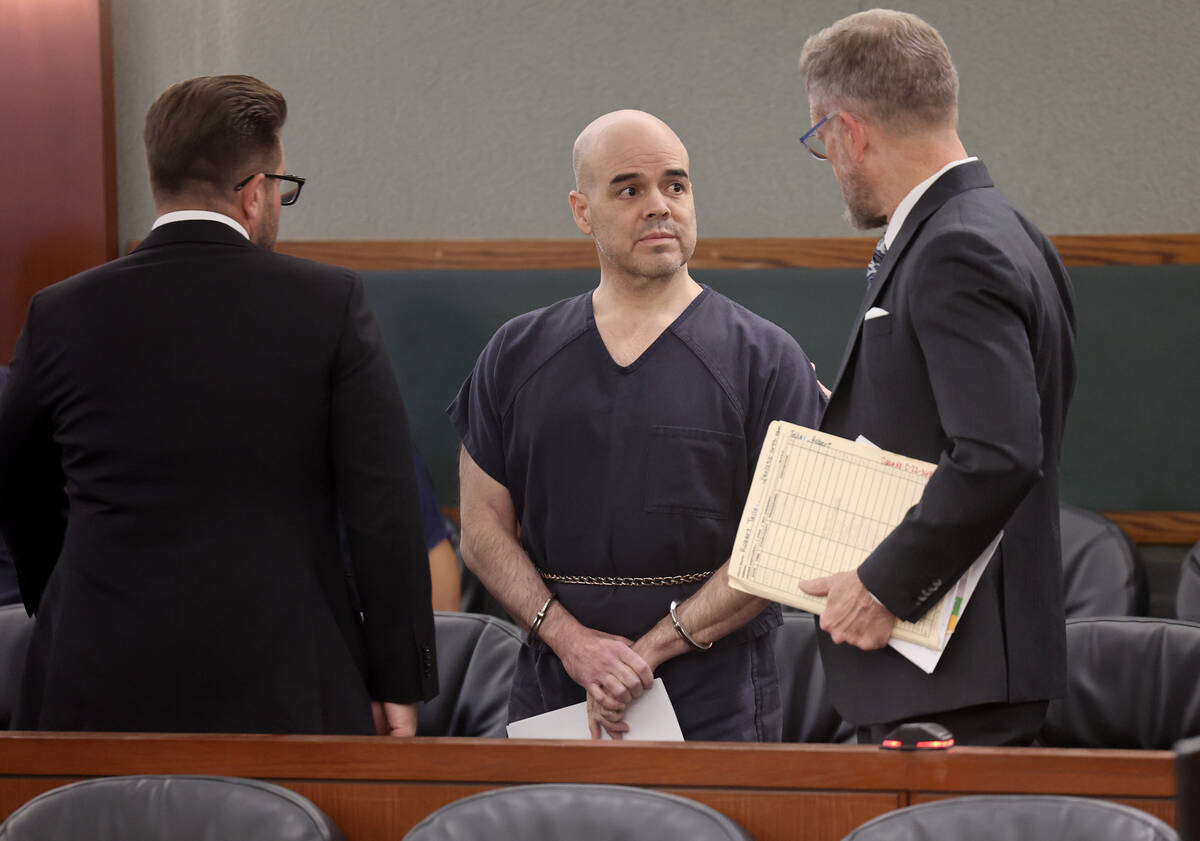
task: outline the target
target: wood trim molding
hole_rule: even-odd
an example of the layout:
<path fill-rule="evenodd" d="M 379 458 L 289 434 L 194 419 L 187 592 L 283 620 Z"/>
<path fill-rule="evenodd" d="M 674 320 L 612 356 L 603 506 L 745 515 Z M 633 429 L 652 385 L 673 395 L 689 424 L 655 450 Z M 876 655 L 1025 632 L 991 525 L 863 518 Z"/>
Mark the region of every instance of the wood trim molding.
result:
<path fill-rule="evenodd" d="M 1101 513 L 1122 528 L 1136 544 L 1157 544 L 1190 545 L 1200 542 L 1200 512 L 1186 511 L 1102 511 Z"/>
<path fill-rule="evenodd" d="M 13 731 L 0 733 L 0 776 L 41 774 L 76 776 L 148 773 L 200 773 L 283 779 L 330 778 L 373 781 L 426 781 L 501 784 L 548 782 L 611 782 L 635 785 L 710 786 L 718 783 L 767 789 L 912 790 L 953 793 L 964 789 L 982 793 L 1051 791 L 1094 796 L 1174 797 L 1175 791 L 1174 755 L 1171 751 L 1088 749 L 957 747 L 947 752 L 892 752 L 870 745 L 852 745 L 732 742 L 610 742 L 467 738 L 382 739 L 371 737 L 189 734 L 42 733 Z"/>
<path fill-rule="evenodd" d="M 516 270 L 594 268 L 597 262 L 591 241 L 581 237 L 577 239 L 448 240 L 304 240 L 282 241 L 276 247 L 281 252 L 359 270 Z M 861 268 L 868 261 L 876 239 L 868 237 L 841 238 L 702 238 L 689 265 L 696 269 L 825 268 Z M 1063 235 L 1051 237 L 1068 266 L 1200 264 L 1200 234 L 1152 234 L 1144 235 Z"/>

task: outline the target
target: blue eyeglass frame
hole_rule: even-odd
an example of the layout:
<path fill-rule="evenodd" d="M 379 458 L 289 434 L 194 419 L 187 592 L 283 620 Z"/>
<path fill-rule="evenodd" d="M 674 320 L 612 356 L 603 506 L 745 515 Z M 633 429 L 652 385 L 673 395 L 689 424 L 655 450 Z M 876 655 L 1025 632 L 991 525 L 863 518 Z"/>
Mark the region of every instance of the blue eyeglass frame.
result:
<path fill-rule="evenodd" d="M 799 138 L 801 143 L 812 157 L 818 160 L 824 161 L 828 161 L 828 156 L 814 150 L 807 142 L 824 123 L 836 116 L 840 114 L 839 109 L 828 113 Z"/>

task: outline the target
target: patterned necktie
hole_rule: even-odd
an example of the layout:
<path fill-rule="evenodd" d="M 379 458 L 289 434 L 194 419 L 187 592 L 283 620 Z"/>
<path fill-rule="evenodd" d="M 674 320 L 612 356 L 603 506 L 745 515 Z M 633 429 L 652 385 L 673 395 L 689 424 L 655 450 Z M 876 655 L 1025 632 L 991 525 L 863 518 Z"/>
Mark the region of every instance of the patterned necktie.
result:
<path fill-rule="evenodd" d="M 877 243 L 866 271 L 866 282 L 868 291 L 869 291 L 878 272 L 879 267 L 886 253 L 887 247 L 885 241 L 885 237 L 881 236 Z"/>

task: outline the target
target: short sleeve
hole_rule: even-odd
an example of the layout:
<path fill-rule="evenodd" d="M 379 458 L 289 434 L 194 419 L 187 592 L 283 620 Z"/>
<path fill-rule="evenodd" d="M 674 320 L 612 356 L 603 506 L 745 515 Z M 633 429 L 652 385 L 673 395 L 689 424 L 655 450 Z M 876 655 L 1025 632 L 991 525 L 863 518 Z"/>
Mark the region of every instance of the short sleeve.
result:
<path fill-rule="evenodd" d="M 750 435 L 747 444 L 750 449 L 751 465 L 755 464 L 769 425 L 772 421 L 781 420 L 811 428 L 818 427 L 827 401 L 819 387 L 816 374 L 806 354 L 789 334 L 769 336 L 764 343 L 764 350 L 758 370 L 753 373 L 753 380 L 758 386 L 758 393 L 752 400 L 752 414 L 747 425 Z"/>
<path fill-rule="evenodd" d="M 461 387 L 457 396 L 446 410 L 460 441 L 477 465 L 500 484 L 507 486 L 504 455 L 501 403 L 502 397 L 499 368 L 504 342 L 505 331 L 503 327 L 489 342 L 479 357 L 474 368 Z"/>

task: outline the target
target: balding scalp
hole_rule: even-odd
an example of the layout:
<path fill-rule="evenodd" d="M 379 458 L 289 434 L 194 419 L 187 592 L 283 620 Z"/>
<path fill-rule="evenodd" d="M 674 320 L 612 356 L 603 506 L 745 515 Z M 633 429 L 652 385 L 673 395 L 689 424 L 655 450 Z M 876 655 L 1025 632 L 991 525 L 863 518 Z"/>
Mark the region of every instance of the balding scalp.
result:
<path fill-rule="evenodd" d="M 678 141 L 678 136 L 665 122 L 653 115 L 643 111 L 632 109 L 622 109 L 605 114 L 597 118 L 584 128 L 573 144 L 572 161 L 577 191 L 586 193 L 591 181 L 590 163 L 596 149 L 606 132 L 615 127 L 633 124 L 650 124 L 665 130 Z"/>

